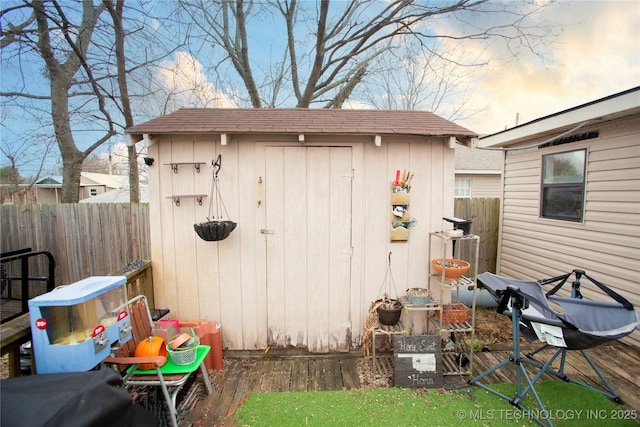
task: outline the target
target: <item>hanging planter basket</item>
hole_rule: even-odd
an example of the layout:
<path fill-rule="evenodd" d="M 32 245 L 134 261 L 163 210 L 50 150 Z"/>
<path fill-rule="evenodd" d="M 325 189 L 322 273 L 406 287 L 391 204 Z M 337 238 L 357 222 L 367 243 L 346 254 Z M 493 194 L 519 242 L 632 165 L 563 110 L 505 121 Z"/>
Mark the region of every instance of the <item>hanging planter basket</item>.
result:
<path fill-rule="evenodd" d="M 206 222 L 203 222 L 194 224 L 194 229 L 200 238 L 206 241 L 218 241 L 226 239 L 236 227 L 237 223 L 230 220 L 220 194 L 218 179 L 218 173 L 221 167 L 221 154 L 217 158 L 212 164 L 213 170 L 213 177 L 209 210 L 209 215 Z M 216 214 L 220 213 L 224 210 L 227 219 L 223 219 L 221 215 L 218 219 L 210 219 L 213 213 L 214 198 L 215 200 Z"/>
<path fill-rule="evenodd" d="M 379 323 L 383 325 L 392 326 L 396 325 L 400 319 L 403 306 L 402 303 L 397 300 L 393 299 L 385 299 L 376 301 L 377 306 L 376 310 L 378 315 Z"/>
<path fill-rule="evenodd" d="M 218 221 L 215 220 L 194 224 L 194 228 L 199 237 L 206 241 L 218 241 L 223 240 L 229 236 L 232 231 L 237 227 L 237 223 L 229 220 L 224 220 Z"/>
<path fill-rule="evenodd" d="M 385 292 L 382 298 L 376 301 L 373 306 L 376 311 L 379 323 L 386 326 L 395 326 L 399 321 L 401 316 L 403 305 L 397 298 L 398 294 L 392 274 L 391 269 L 391 252 L 389 252 L 388 259 L 388 268 L 384 279 L 380 289 L 380 293 L 385 285 L 386 285 L 388 291 L 390 291 L 391 284 L 396 292 L 396 298 L 394 299 L 390 298 L 388 292 Z"/>

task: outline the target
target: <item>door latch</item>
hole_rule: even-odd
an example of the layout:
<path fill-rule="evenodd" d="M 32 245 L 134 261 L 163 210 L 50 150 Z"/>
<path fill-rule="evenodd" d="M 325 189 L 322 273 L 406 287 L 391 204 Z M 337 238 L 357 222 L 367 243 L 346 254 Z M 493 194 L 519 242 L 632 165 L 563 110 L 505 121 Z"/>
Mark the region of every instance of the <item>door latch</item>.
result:
<path fill-rule="evenodd" d="M 275 232 L 275 230 L 273 229 L 264 229 L 264 228 L 260 230 L 261 234 L 274 234 Z"/>

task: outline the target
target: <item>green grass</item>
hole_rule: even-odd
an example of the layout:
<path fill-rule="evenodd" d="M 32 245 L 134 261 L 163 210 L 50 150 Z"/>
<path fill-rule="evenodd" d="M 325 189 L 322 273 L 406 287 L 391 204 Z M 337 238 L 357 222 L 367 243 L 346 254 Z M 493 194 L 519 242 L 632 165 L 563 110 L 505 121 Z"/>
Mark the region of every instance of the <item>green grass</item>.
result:
<path fill-rule="evenodd" d="M 281 426 L 383 426 L 387 427 L 404 426 L 450 426 L 467 425 L 490 426 L 522 426 L 537 425 L 532 419 L 516 409 L 506 401 L 478 387 L 473 387 L 449 391 L 434 389 L 402 389 L 398 388 L 308 392 L 252 393 L 236 414 L 238 425 L 255 427 L 266 426 L 274 427 Z M 536 384 L 536 388 L 555 426 L 638 426 L 637 420 L 640 416 L 636 412 L 623 409 L 599 394 L 576 385 L 554 381 L 544 381 Z M 516 387 L 511 384 L 494 385 L 501 393 L 512 396 Z M 539 412 L 538 407 L 527 397 L 525 404 L 530 410 Z"/>

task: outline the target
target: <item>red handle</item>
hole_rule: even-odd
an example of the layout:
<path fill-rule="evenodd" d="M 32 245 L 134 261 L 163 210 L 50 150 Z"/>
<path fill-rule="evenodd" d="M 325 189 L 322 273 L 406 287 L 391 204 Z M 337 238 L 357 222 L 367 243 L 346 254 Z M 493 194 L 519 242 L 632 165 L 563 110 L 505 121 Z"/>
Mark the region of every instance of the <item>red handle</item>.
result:
<path fill-rule="evenodd" d="M 398 186 L 400 185 L 399 181 L 400 177 L 400 170 L 398 170 L 400 169 L 396 170 L 396 175 L 395 184 L 393 185 Z"/>

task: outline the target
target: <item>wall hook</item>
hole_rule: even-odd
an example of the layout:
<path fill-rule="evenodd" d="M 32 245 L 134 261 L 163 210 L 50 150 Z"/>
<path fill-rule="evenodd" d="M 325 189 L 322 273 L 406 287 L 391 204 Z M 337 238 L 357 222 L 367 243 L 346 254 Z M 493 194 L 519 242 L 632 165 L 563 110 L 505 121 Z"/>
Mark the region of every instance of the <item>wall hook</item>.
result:
<path fill-rule="evenodd" d="M 217 177 L 217 176 L 221 168 L 221 154 L 219 154 L 214 162 L 213 160 L 212 162 L 212 166 L 214 174 L 214 177 L 218 178 Z"/>

